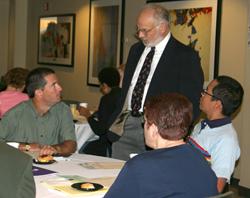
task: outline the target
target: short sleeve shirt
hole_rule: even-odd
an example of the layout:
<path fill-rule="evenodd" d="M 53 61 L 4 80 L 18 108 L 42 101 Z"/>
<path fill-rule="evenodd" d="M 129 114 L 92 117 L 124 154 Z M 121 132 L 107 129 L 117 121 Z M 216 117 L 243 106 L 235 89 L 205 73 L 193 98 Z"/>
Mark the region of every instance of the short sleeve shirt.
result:
<path fill-rule="evenodd" d="M 73 119 L 68 106 L 62 102 L 60 102 L 51 107 L 47 113 L 40 117 L 36 112 L 32 101 L 31 99 L 18 105 L 5 114 L 0 123 L 0 139 L 5 141 L 29 143 L 36 143 L 44 145 L 52 145 L 62 143 L 66 140 L 71 140 L 75 141 L 76 139 L 74 130 L 74 126 Z"/>
<path fill-rule="evenodd" d="M 194 141 L 203 149 L 210 154 L 211 158 L 211 167 L 214 171 L 217 177 L 227 178 L 228 183 L 232 174 L 234 169 L 236 160 L 240 157 L 240 149 L 238 141 L 237 134 L 231 122 L 230 123 L 217 127 L 211 128 L 208 124 L 202 129 L 201 123 L 198 123 L 195 127 L 193 132 L 191 136 Z"/>

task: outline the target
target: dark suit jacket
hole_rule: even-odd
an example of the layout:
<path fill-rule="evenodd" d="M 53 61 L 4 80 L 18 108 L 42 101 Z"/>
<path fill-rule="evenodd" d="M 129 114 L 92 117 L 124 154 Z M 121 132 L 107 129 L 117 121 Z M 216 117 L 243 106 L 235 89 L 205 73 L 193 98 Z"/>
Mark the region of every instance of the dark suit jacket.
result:
<path fill-rule="evenodd" d="M 0 188 L 0 198 L 35 198 L 35 185 L 33 176 L 32 171 L 32 161 L 31 157 L 24 153 L 10 146 L 3 142 L 0 142 L 0 157 L 1 161 L 0 166 L 1 183 Z"/>
<path fill-rule="evenodd" d="M 102 156 L 106 156 L 107 152 L 107 148 L 110 152 L 111 150 L 111 145 L 109 141 L 108 143 L 107 136 L 107 132 L 108 126 L 107 128 L 108 119 L 109 121 L 111 115 L 117 107 L 116 108 L 116 104 L 120 97 L 121 92 L 121 88 L 117 87 L 113 88 L 112 88 L 111 92 L 101 97 L 98 109 L 98 111 L 93 114 L 93 115 L 89 117 L 88 122 L 91 128 L 96 135 L 100 136 L 100 138 L 99 139 L 88 143 L 82 150 L 80 151 L 88 154 L 92 154 Z"/>
<path fill-rule="evenodd" d="M 201 91 L 202 91 L 204 79 L 203 72 L 200 63 L 200 59 L 197 52 L 191 48 L 181 43 L 172 36 L 171 36 L 169 41 L 164 50 L 153 76 L 147 93 L 146 100 L 151 97 L 162 93 L 173 92 L 181 93 L 189 98 L 193 105 L 193 120 L 197 119 L 200 113 L 199 106 L 199 100 Z M 136 68 L 138 62 L 145 47 L 142 42 L 138 42 L 131 47 L 128 57 L 124 75 L 122 88 L 121 99 L 118 106 L 119 106 L 114 113 L 109 121 L 110 127 L 122 110 L 130 85 L 132 78 Z M 109 137 L 112 142 L 112 133 L 109 133 Z"/>

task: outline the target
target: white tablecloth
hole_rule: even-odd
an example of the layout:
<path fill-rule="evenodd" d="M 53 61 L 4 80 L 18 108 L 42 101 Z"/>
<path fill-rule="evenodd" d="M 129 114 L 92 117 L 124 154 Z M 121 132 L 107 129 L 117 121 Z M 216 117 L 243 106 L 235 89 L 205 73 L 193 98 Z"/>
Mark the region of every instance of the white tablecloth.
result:
<path fill-rule="evenodd" d="M 91 162 L 110 162 L 108 163 L 117 162 L 124 162 L 122 161 L 110 158 L 95 156 L 94 155 L 76 154 L 76 153 L 68 158 L 63 158 L 55 163 L 47 165 L 41 165 L 33 164 L 36 166 L 54 171 L 58 172 L 50 174 L 38 176 L 34 176 L 36 185 L 36 198 L 53 198 L 68 197 L 72 197 L 65 194 L 65 193 L 50 189 L 45 185 L 44 186 L 44 181 L 48 181 L 58 177 L 59 179 L 58 175 L 75 175 L 87 178 L 95 178 L 112 177 L 116 178 L 121 169 L 89 169 L 84 167 L 80 165 L 80 163 Z M 91 194 L 87 197 L 95 198 L 102 197 L 105 193 L 104 191 L 100 194 Z M 79 197 L 78 195 L 73 197 Z"/>
<path fill-rule="evenodd" d="M 92 141 L 97 139 L 100 137 L 96 135 L 95 135 L 87 121 L 83 121 L 85 122 L 76 122 L 75 125 L 75 130 L 77 142 L 77 151 L 75 152 L 78 152 L 82 146 L 83 145 L 88 141 Z"/>

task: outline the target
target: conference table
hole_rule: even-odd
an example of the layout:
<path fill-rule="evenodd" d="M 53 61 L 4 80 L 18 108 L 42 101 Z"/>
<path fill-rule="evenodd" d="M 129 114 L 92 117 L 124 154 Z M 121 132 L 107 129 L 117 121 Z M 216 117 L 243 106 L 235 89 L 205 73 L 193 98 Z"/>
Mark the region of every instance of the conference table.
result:
<path fill-rule="evenodd" d="M 55 157 L 55 163 L 43 165 L 44 164 L 33 164 L 33 172 L 36 185 L 36 198 L 50 198 L 73 197 L 81 197 L 98 198 L 103 197 L 116 178 L 125 162 L 120 160 L 92 155 L 80 154 L 75 153 L 68 158 L 60 157 Z M 104 187 L 100 190 L 94 191 L 82 191 L 78 189 L 71 187 L 72 184 L 81 182 L 90 182 L 100 184 Z"/>
<path fill-rule="evenodd" d="M 100 137 L 96 135 L 95 135 L 91 128 L 86 119 L 82 119 L 75 122 L 75 131 L 77 143 L 77 148 L 76 152 L 80 152 L 79 151 L 84 144 L 89 141 L 97 140 Z"/>

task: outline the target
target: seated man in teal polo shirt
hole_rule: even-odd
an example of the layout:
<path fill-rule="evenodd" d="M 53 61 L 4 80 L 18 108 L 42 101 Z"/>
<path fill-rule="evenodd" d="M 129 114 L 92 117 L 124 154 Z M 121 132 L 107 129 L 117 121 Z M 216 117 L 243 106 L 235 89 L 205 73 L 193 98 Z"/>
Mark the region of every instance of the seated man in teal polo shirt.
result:
<path fill-rule="evenodd" d="M 64 156 L 68 156 L 76 151 L 76 139 L 74 129 L 74 125 L 71 113 L 69 107 L 61 101 L 61 94 L 62 88 L 59 84 L 56 74 L 52 69 L 46 68 L 36 68 L 29 73 L 26 82 L 26 89 L 29 96 L 30 100 L 21 103 L 13 108 L 5 114 L 0 123 L 0 140 L 3 140 L 7 142 L 19 142 L 19 149 L 34 152 L 39 152 L 40 155 L 47 155 L 58 154 Z"/>

